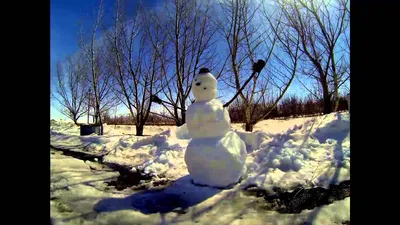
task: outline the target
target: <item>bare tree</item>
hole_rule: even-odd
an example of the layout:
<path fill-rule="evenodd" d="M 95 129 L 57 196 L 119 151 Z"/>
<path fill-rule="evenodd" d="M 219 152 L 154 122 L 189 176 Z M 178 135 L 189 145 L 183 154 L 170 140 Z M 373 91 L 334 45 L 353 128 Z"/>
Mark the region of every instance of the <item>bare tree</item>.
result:
<path fill-rule="evenodd" d="M 87 94 L 87 98 L 85 98 L 85 104 L 87 108 L 88 124 L 90 124 L 90 117 L 92 117 L 92 123 L 97 124 L 99 123 L 99 114 L 97 113 L 96 106 L 96 102 L 94 93 L 91 90 L 91 82 L 87 82 L 89 83 L 89 91 Z M 109 114 L 110 111 L 115 107 L 117 107 L 119 102 L 115 95 L 113 95 L 107 94 L 109 95 L 102 99 L 102 103 L 100 109 L 101 114 L 102 118 L 102 122 L 105 122 L 103 121 L 105 114 Z"/>
<path fill-rule="evenodd" d="M 159 44 L 160 30 L 157 26 L 149 27 L 145 19 L 145 11 L 142 15 L 137 13 L 143 9 L 139 6 L 134 16 L 130 17 L 129 15 L 124 14 L 124 8 L 123 1 L 117 0 L 115 8 L 113 30 L 106 32 L 107 40 L 110 45 L 110 51 L 108 63 L 109 67 L 113 69 L 113 77 L 116 82 L 113 90 L 122 102 L 129 110 L 131 117 L 135 120 L 136 132 L 136 136 L 142 136 L 145 124 L 149 116 L 152 102 L 150 96 L 159 92 L 158 83 L 160 76 L 160 59 L 164 54 L 163 46 L 151 45 L 151 40 Z"/>
<path fill-rule="evenodd" d="M 348 7 L 349 0 L 334 0 L 330 1 L 318 0 L 275 0 L 276 5 L 286 20 L 288 25 L 300 36 L 302 57 L 302 73 L 307 76 L 311 77 L 317 81 L 321 87 L 323 92 L 322 97 L 324 101 L 324 114 L 328 114 L 337 109 L 339 101 L 339 89 L 349 78 L 349 55 L 348 48 L 349 44 L 346 40 L 349 24 L 348 16 L 349 12 Z M 331 104 L 334 99 L 334 105 Z"/>
<path fill-rule="evenodd" d="M 87 81 L 87 74 L 86 65 L 82 63 L 81 58 L 82 55 L 77 54 L 75 57 L 69 56 L 64 64 L 60 62 L 57 63 L 57 68 L 56 81 L 54 85 L 54 91 L 51 96 L 58 102 L 60 106 L 58 109 L 60 112 L 72 120 L 77 125 L 79 120 L 87 111 L 86 105 Z"/>
<path fill-rule="evenodd" d="M 82 25 L 80 44 L 79 42 L 80 51 L 84 53 L 85 57 L 85 61 L 90 69 L 90 74 L 88 78 L 94 97 L 95 112 L 95 116 L 96 124 L 100 124 L 101 128 L 100 133 L 102 136 L 103 130 L 102 113 L 108 110 L 113 107 L 117 104 L 117 99 L 112 94 L 111 88 L 112 86 L 111 72 L 106 65 L 107 46 L 103 39 L 97 39 L 96 35 L 99 31 L 99 27 L 103 18 L 103 1 L 100 1 L 99 7 L 95 17 L 95 20 L 89 38 L 85 38 Z"/>
<path fill-rule="evenodd" d="M 226 60 L 222 59 L 215 60 L 215 45 L 216 41 L 215 37 L 216 31 L 211 19 L 212 13 L 211 0 L 202 1 L 198 0 L 183 1 L 185 0 L 169 0 L 165 6 L 165 16 L 150 14 L 148 15 L 153 15 L 151 19 L 152 23 L 157 25 L 162 31 L 162 35 L 167 38 L 166 49 L 173 53 L 161 61 L 162 76 L 163 95 L 168 103 L 172 106 L 172 110 L 166 107 L 167 111 L 174 119 L 179 127 L 186 122 L 186 109 L 188 102 L 191 89 L 191 83 L 192 79 L 201 67 L 207 67 L 212 70 L 218 68 L 220 72 L 215 73 L 217 78 L 222 74 L 221 71 L 225 64 Z M 153 39 L 152 41 L 153 46 L 157 46 Z"/>
<path fill-rule="evenodd" d="M 260 48 L 263 43 L 262 37 L 264 32 L 257 32 L 257 24 L 255 22 L 255 17 L 259 8 L 260 4 L 256 4 L 254 1 L 246 0 L 226 0 L 221 2 L 220 3 L 220 8 L 223 13 L 222 18 L 218 18 L 217 24 L 219 25 L 219 30 L 227 44 L 229 52 L 230 70 L 229 70 L 233 75 L 228 78 L 225 83 L 236 91 L 236 95 L 240 95 L 240 101 L 242 104 L 245 117 L 246 131 L 252 131 L 251 116 L 251 107 L 255 99 L 258 86 L 258 82 L 261 78 L 258 72 L 251 81 L 249 79 L 248 86 L 241 92 L 242 85 L 245 79 L 248 79 L 251 70 L 251 65 L 255 63 L 255 56 L 260 52 Z M 269 49 L 271 53 L 273 50 L 273 43 L 270 49 Z M 262 94 L 260 94 L 258 99 L 261 99 Z M 263 91 L 262 89 L 259 93 Z"/>
<path fill-rule="evenodd" d="M 220 3 L 222 14 L 217 23 L 220 31 L 228 46 L 230 63 L 230 79 L 226 80 L 225 84 L 234 89 L 236 93 L 234 97 L 238 95 L 240 104 L 244 115 L 245 131 L 252 131 L 255 124 L 266 117 L 275 107 L 284 94 L 291 83 L 295 74 L 298 55 L 292 44 L 288 46 L 290 50 L 288 56 L 296 62 L 290 66 L 276 53 L 274 53 L 278 39 L 284 49 L 288 42 L 293 40 L 284 40 L 281 34 L 280 22 L 276 23 L 267 23 L 263 20 L 262 13 L 263 5 L 261 1 L 241 0 L 225 0 Z M 265 73 L 255 73 L 254 68 L 256 58 L 262 58 L 268 69 Z M 272 105 L 268 105 L 271 101 L 271 89 L 273 88 L 279 92 Z M 281 71 L 283 69 L 275 69 L 279 65 L 284 65 L 288 68 L 289 72 Z M 233 99 L 224 105 L 228 106 Z M 260 111 L 270 108 L 270 110 L 262 112 Z"/>

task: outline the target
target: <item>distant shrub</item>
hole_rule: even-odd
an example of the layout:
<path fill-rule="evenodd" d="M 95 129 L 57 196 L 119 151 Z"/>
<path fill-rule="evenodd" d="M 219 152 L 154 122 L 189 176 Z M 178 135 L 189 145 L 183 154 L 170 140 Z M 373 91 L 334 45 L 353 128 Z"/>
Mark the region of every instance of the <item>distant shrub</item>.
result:
<path fill-rule="evenodd" d="M 283 98 L 278 104 L 268 115 L 265 119 L 286 118 L 318 115 L 323 113 L 323 99 L 316 99 L 310 96 L 302 99 L 294 95 Z M 229 106 L 228 110 L 232 123 L 245 123 L 245 114 L 242 101 L 238 100 Z M 135 125 L 135 119 L 128 115 L 111 116 L 105 113 L 103 121 L 109 125 Z M 176 124 L 174 120 L 160 115 L 150 114 L 146 123 L 146 125 L 174 125 Z M 270 110 L 274 102 L 270 101 L 265 104 L 251 105 L 255 117 L 259 117 Z M 348 110 L 347 100 L 345 96 L 340 96 L 339 100 L 338 111 L 343 111 Z"/>
<path fill-rule="evenodd" d="M 109 125 L 135 125 L 135 118 L 133 118 L 129 115 L 122 115 L 114 116 L 104 115 L 104 120 L 103 118 L 104 123 L 108 124 Z M 150 114 L 146 122 L 146 125 L 174 125 L 175 121 L 172 119 L 167 118 L 159 115 L 151 114 Z"/>
<path fill-rule="evenodd" d="M 310 96 L 302 99 L 294 95 L 283 98 L 278 104 L 265 119 L 284 118 L 293 118 L 307 116 L 313 116 L 318 115 L 323 113 L 323 99 L 316 99 Z M 231 123 L 245 123 L 245 114 L 243 108 L 243 104 L 241 101 L 237 101 L 229 107 L 229 112 L 231 119 Z M 265 105 L 257 105 L 255 115 L 261 115 L 269 111 L 271 106 L 272 106 L 273 102 L 269 102 Z M 345 96 L 340 96 L 339 103 L 337 111 L 343 111 L 348 110 L 347 100 Z"/>

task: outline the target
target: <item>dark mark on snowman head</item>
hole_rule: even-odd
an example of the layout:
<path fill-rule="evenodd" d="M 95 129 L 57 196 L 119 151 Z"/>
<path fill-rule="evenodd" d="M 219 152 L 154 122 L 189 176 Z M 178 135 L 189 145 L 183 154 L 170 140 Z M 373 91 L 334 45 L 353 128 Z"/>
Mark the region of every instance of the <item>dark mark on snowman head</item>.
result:
<path fill-rule="evenodd" d="M 206 89 L 206 87 L 203 88 Z"/>
<path fill-rule="evenodd" d="M 194 85 L 199 86 L 202 84 L 199 82 L 198 82 Z"/>

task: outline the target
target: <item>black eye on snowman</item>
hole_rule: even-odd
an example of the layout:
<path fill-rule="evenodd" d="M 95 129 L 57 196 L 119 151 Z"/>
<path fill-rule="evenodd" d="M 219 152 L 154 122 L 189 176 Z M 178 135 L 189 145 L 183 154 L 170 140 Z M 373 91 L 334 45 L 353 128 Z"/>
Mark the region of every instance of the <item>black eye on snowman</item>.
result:
<path fill-rule="evenodd" d="M 198 82 L 194 85 L 199 86 L 201 85 L 201 82 Z"/>
<path fill-rule="evenodd" d="M 206 89 L 206 87 L 203 88 Z"/>

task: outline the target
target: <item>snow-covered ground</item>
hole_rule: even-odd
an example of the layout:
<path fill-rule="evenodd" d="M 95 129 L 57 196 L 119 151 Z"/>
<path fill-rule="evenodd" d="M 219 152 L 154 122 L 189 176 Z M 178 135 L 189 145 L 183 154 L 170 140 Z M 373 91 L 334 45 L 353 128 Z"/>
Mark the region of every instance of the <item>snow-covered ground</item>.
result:
<path fill-rule="evenodd" d="M 52 180 L 62 179 L 54 184 L 63 186 L 52 194 L 56 199 L 51 201 L 52 207 L 52 217 L 62 224 L 63 219 L 68 224 L 153 224 L 177 222 L 184 224 L 190 224 L 197 221 L 201 224 L 299 224 L 312 218 L 314 224 L 334 224 L 349 220 L 349 205 L 350 197 L 332 204 L 310 210 L 304 210 L 299 214 L 280 214 L 274 211 L 261 210 L 255 206 L 257 201 L 266 202 L 260 198 L 245 196 L 238 189 L 251 185 L 270 191 L 272 187 L 280 187 L 290 191 L 300 186 L 305 188 L 314 187 L 325 187 L 350 179 L 350 122 L 348 112 L 315 117 L 284 120 L 265 120 L 256 125 L 252 133 L 244 132 L 241 124 L 233 124 L 232 127 L 246 143 L 248 154 L 246 164 L 248 173 L 247 178 L 230 190 L 222 190 L 192 185 L 184 160 L 184 154 L 189 141 L 186 127 L 158 126 L 146 126 L 144 134 L 150 136 L 140 137 L 134 136 L 135 130 L 134 126 L 123 126 L 105 125 L 105 135 L 79 136 L 79 128 L 68 123 L 51 122 L 51 145 L 58 147 L 66 147 L 78 150 L 84 146 L 87 153 L 105 155 L 104 161 L 129 166 L 134 170 L 139 169 L 154 176 L 154 180 L 164 177 L 175 182 L 159 193 L 137 193 L 130 189 L 118 191 L 104 183 L 105 180 L 116 176 L 115 172 L 91 170 L 86 162 L 56 153 L 51 155 L 52 165 Z M 184 202 L 189 209 L 187 214 L 168 213 L 164 214 L 147 212 L 157 207 L 150 206 L 166 204 L 161 201 Z"/>

